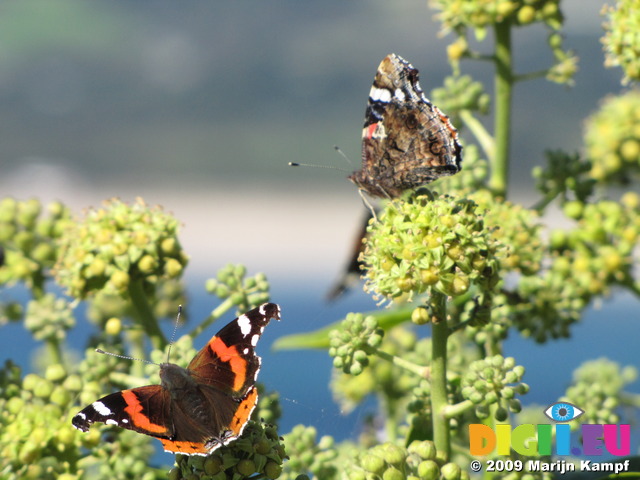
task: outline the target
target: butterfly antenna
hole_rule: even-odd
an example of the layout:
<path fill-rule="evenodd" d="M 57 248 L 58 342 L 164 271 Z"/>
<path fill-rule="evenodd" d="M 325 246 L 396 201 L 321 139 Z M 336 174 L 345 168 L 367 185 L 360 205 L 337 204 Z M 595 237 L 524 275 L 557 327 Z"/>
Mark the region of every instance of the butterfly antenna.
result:
<path fill-rule="evenodd" d="M 107 355 L 123 359 L 142 362 L 145 363 L 159 366 L 158 364 L 149 360 L 137 358 L 125 355 L 117 354 L 105 351 L 99 348 L 94 349 L 98 353 Z"/>
<path fill-rule="evenodd" d="M 345 159 L 349 165 L 353 167 L 353 163 L 349 158 L 338 145 L 334 145 L 334 149 L 335 149 L 337 153 Z"/>
<path fill-rule="evenodd" d="M 303 166 L 319 168 L 324 168 L 328 169 L 337 170 L 348 174 L 353 173 L 349 170 L 346 170 L 337 166 L 329 165 L 310 164 L 294 162 L 289 162 L 288 165 L 296 167 L 299 166 Z M 338 146 L 334 145 L 334 149 L 352 166 L 353 166 L 350 160 Z"/>
<path fill-rule="evenodd" d="M 169 363 L 170 357 L 170 353 L 174 340 L 180 320 L 181 315 L 182 311 L 182 305 L 178 305 L 178 311 L 177 316 L 172 334 L 170 338 L 167 356 L 167 363 Z"/>
<path fill-rule="evenodd" d="M 293 162 L 289 162 L 288 165 L 290 166 L 297 167 L 301 166 L 319 168 L 323 168 L 327 169 L 336 170 L 346 173 L 350 173 L 352 172 L 335 166 L 329 165 L 310 164 L 304 163 Z"/>

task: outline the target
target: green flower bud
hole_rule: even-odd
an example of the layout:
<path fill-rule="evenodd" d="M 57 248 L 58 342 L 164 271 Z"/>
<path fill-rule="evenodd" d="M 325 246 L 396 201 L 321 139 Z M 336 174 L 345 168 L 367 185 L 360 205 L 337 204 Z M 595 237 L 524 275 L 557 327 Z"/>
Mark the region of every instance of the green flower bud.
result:
<path fill-rule="evenodd" d="M 442 466 L 440 470 L 443 480 L 459 480 L 461 475 L 461 469 L 457 464 L 450 462 Z"/>

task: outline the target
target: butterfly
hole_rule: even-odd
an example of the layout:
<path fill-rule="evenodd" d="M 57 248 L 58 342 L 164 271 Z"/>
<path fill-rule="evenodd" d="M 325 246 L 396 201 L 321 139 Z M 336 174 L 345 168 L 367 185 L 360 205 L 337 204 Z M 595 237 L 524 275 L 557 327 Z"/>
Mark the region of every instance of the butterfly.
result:
<path fill-rule="evenodd" d="M 349 176 L 350 181 L 373 197 L 394 198 L 400 196 L 403 191 L 421 186 L 441 177 L 456 174 L 461 168 L 461 155 L 462 147 L 458 141 L 458 135 L 449 118 L 426 98 L 419 84 L 419 71 L 397 54 L 390 54 L 382 60 L 378 68 L 369 95 L 362 136 L 362 168 Z"/>
<path fill-rule="evenodd" d="M 191 361 L 186 369 L 171 363 L 160 364 L 161 385 L 151 385 L 120 391 L 101 398 L 79 412 L 72 419 L 73 426 L 85 433 L 94 422 L 118 426 L 157 438 L 161 441 L 165 451 L 190 455 L 206 455 L 240 437 L 258 401 L 258 393 L 255 384 L 262 360 L 255 352 L 255 348 L 266 326 L 272 318 L 280 320 L 280 307 L 272 303 L 266 303 L 241 315 L 217 332 Z"/>

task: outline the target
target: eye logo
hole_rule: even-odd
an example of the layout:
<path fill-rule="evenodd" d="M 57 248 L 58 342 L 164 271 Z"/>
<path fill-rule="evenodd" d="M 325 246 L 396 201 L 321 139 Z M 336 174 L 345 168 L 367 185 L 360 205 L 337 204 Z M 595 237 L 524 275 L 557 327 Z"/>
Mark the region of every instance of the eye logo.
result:
<path fill-rule="evenodd" d="M 576 406 L 566 402 L 559 402 L 549 406 L 544 412 L 547 417 L 556 422 L 569 422 L 576 419 L 582 415 L 585 412 Z"/>

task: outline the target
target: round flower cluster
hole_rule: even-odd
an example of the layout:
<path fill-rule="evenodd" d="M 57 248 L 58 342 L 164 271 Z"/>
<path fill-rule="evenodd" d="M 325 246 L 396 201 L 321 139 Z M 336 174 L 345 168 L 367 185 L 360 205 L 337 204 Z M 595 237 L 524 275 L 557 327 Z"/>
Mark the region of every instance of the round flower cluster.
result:
<path fill-rule="evenodd" d="M 357 376 L 343 370 L 336 370 L 332 376 L 331 387 L 335 400 L 339 403 L 342 410 L 346 412 L 351 411 L 369 395 L 373 394 L 379 398 L 384 398 L 385 413 L 400 422 L 405 413 L 406 400 L 412 391 L 427 374 L 428 368 L 423 366 L 428 365 L 431 353 L 430 346 L 432 341 L 428 338 L 417 340 L 415 333 L 409 329 L 399 326 L 386 331 L 381 345 L 375 349 L 377 354 L 369 357 L 369 365 Z M 409 370 L 393 363 L 400 358 L 413 365 L 415 369 Z M 421 370 L 423 375 L 417 375 L 417 370 Z"/>
<path fill-rule="evenodd" d="M 481 82 L 474 81 L 472 77 L 467 74 L 462 76 L 450 76 L 446 77 L 442 87 L 433 89 L 432 94 L 433 102 L 438 105 L 441 110 L 448 112 L 459 112 L 463 110 L 477 111 L 485 115 L 489 110 L 491 100 L 489 95 L 485 91 Z"/>
<path fill-rule="evenodd" d="M 539 271 L 544 251 L 544 247 L 541 237 L 541 227 L 538 221 L 538 216 L 536 212 L 505 200 L 496 199 L 486 190 L 479 190 L 468 197 L 485 210 L 485 222 L 487 226 L 494 227 L 492 231 L 496 241 L 508 247 L 508 255 L 504 255 L 501 259 L 501 267 L 510 271 L 516 271 L 526 275 L 532 275 Z"/>
<path fill-rule="evenodd" d="M 547 159 L 547 164 L 545 168 L 538 166 L 534 167 L 532 174 L 536 181 L 536 188 L 545 198 L 549 202 L 558 197 L 564 202 L 573 197 L 579 201 L 586 201 L 593 193 L 595 181 L 588 173 L 591 169 L 591 163 L 585 160 L 578 154 L 569 154 L 560 150 L 544 152 Z"/>
<path fill-rule="evenodd" d="M 247 311 L 265 302 L 269 301 L 269 284 L 264 273 L 259 273 L 252 277 L 246 277 L 247 273 L 247 268 L 243 265 L 238 265 L 228 264 L 218 271 L 216 278 L 211 278 L 206 281 L 205 287 L 208 292 L 214 294 L 221 299 L 225 299 L 229 298 L 233 304 L 237 306 L 237 310 L 241 312 Z"/>
<path fill-rule="evenodd" d="M 592 163 L 591 176 L 598 182 L 614 181 L 624 184 L 631 178 L 640 171 L 640 90 L 631 90 L 622 95 L 608 97 L 597 111 L 587 120 L 585 130 L 585 141 L 587 156 Z"/>
<path fill-rule="evenodd" d="M 0 242 L 3 254 L 3 261 L 0 265 L 0 284 L 13 283 L 17 281 L 23 281 L 31 288 L 43 288 L 47 270 L 53 266 L 57 253 L 56 239 L 60 236 L 70 222 L 68 209 L 58 202 L 50 203 L 46 209 L 48 216 L 43 215 L 43 208 L 40 202 L 35 199 L 20 201 L 10 198 L 0 199 Z"/>
<path fill-rule="evenodd" d="M 369 363 L 369 354 L 382 343 L 384 331 L 378 327 L 378 321 L 372 316 L 365 317 L 361 314 L 349 313 L 341 324 L 339 329 L 331 330 L 329 334 L 330 342 L 329 355 L 334 358 L 333 363 L 334 367 L 341 369 L 346 373 L 358 376 Z"/>
<path fill-rule="evenodd" d="M 516 396 L 526 394 L 529 389 L 528 384 L 521 382 L 525 370 L 523 366 L 515 366 L 515 360 L 511 357 L 506 358 L 500 355 L 477 360 L 470 365 L 467 373 L 463 376 L 461 393 L 463 397 L 475 404 L 476 415 L 481 419 L 488 418 L 490 414 L 490 405 L 499 404 L 495 414 L 496 421 L 504 421 L 508 416 L 508 412 L 518 413 L 522 407 L 520 401 Z"/>
<path fill-rule="evenodd" d="M 55 363 L 48 365 L 43 375 L 31 373 L 20 379 L 20 370 L 8 363 L 0 372 L 0 455 L 3 459 L 3 474 L 9 478 L 31 479 L 56 478 L 62 480 L 76 480 L 85 477 L 86 472 L 78 465 L 85 464 L 82 460 L 89 448 L 94 458 L 102 460 L 94 467 L 93 476 L 97 478 L 124 478 L 132 475 L 143 480 L 153 480 L 157 477 L 148 468 L 148 458 L 153 452 L 149 438 L 127 431 L 117 430 L 109 442 L 101 442 L 101 430 L 97 427 L 84 434 L 72 428 L 69 422 L 69 412 L 75 409 L 74 403 L 83 389 L 83 381 L 79 375 L 68 375 L 64 365 Z M 90 401 L 96 401 L 94 395 Z"/>
<path fill-rule="evenodd" d="M 198 456 L 176 455 L 176 466 L 169 473 L 168 480 L 218 480 L 254 478 L 276 479 L 281 477 L 284 460 L 286 456 L 285 450 L 275 427 L 255 422 L 249 422 L 246 427 L 241 438 L 221 447 L 209 456 Z"/>
<path fill-rule="evenodd" d="M 425 195 L 410 197 L 407 201 L 390 203 L 377 221 L 370 224 L 364 251 L 361 258 L 365 266 L 366 289 L 376 295 L 392 299 L 410 300 L 417 294 L 438 292 L 453 297 L 465 294 L 473 284 L 484 292 L 492 292 L 499 280 L 498 254 L 502 247 L 490 229 L 486 228 L 483 216 L 474 201 L 446 196 L 435 198 Z"/>
<path fill-rule="evenodd" d="M 624 387 L 637 379 L 638 373 L 636 367 L 629 367 L 621 368 L 619 364 L 605 358 L 586 362 L 576 369 L 572 385 L 566 390 L 566 400 L 579 406 L 586 413 L 575 421 L 581 423 L 606 424 L 614 424 L 620 421 L 619 413 L 620 409 L 629 398 L 624 391 Z"/>
<path fill-rule="evenodd" d="M 40 341 L 49 340 L 56 342 L 64 340 L 67 331 L 75 326 L 75 320 L 70 304 L 63 298 L 58 298 L 52 294 L 47 294 L 39 298 L 32 300 L 28 303 L 25 318 L 25 327 L 32 332 L 35 339 Z"/>
<path fill-rule="evenodd" d="M 86 348 L 84 358 L 79 364 L 77 372 L 78 378 L 81 378 L 79 399 L 78 402 L 84 405 L 92 403 L 98 398 L 114 390 L 114 385 L 111 379 L 113 375 L 123 374 L 131 369 L 131 360 L 118 358 L 112 355 L 106 355 L 98 353 L 95 348 Z M 100 347 L 111 353 L 124 355 L 120 342 L 119 346 L 111 343 L 108 347 L 104 345 L 100 345 Z"/>
<path fill-rule="evenodd" d="M 406 449 L 389 442 L 375 446 L 362 453 L 356 465 L 349 466 L 346 477 L 350 480 L 365 480 L 375 478 L 387 480 L 403 480 L 407 479 L 414 480 L 466 480 L 470 478 L 468 473 L 460 468 L 457 464 L 450 462 L 444 462 L 438 457 L 436 448 L 433 442 L 426 440 L 422 441 L 413 441 Z"/>
<path fill-rule="evenodd" d="M 163 212 L 160 208 L 150 208 L 140 198 L 132 206 L 114 198 L 105 203 L 105 208 L 89 211 L 84 219 L 65 231 L 61 241 L 61 252 L 55 268 L 58 282 L 65 287 L 71 296 L 82 298 L 103 289 L 109 293 L 124 294 L 133 282 L 141 281 L 148 291 L 162 278 L 178 278 L 188 261 L 177 238 L 178 221 L 172 216 Z"/>
<path fill-rule="evenodd" d="M 640 37 L 638 33 L 640 29 L 640 12 L 636 0 L 618 0 L 614 6 L 605 5 L 602 13 L 608 15 L 608 21 L 604 23 L 606 34 L 602 40 L 606 53 L 605 66 L 610 67 L 621 66 L 625 75 L 623 82 L 640 81 L 640 61 L 638 53 L 640 49 Z"/>
<path fill-rule="evenodd" d="M 461 0 L 430 0 L 430 6 L 441 11 L 438 17 L 445 27 L 452 30 L 456 30 L 462 27 L 471 27 L 482 31 L 494 24 L 509 21 L 523 26 L 534 22 L 543 22 L 555 30 L 561 27 L 563 16 L 559 8 L 559 0 L 542 0 L 534 3 L 527 0 L 480 0 L 472 2 Z"/>
<path fill-rule="evenodd" d="M 564 212 L 568 217 L 578 220 L 577 227 L 571 230 L 554 230 L 550 237 L 550 244 L 554 257 L 549 267 L 543 274 L 521 278 L 514 302 L 509 308 L 514 323 L 521 332 L 541 343 L 550 338 L 560 338 L 569 336 L 569 327 L 580 319 L 583 310 L 595 296 L 608 294 L 613 285 L 631 285 L 634 281 L 634 250 L 640 235 L 640 196 L 634 193 L 627 193 L 617 202 L 607 200 L 592 204 L 573 201 L 564 204 Z"/>
<path fill-rule="evenodd" d="M 284 443 L 286 447 L 289 460 L 286 464 L 280 480 L 292 480 L 305 477 L 307 472 L 313 474 L 315 479 L 335 478 L 337 473 L 335 461 L 338 454 L 335 445 L 334 439 L 329 436 L 324 436 L 317 441 L 317 431 L 313 426 L 295 425 L 290 433 L 284 435 Z"/>

